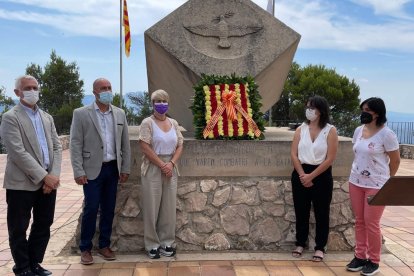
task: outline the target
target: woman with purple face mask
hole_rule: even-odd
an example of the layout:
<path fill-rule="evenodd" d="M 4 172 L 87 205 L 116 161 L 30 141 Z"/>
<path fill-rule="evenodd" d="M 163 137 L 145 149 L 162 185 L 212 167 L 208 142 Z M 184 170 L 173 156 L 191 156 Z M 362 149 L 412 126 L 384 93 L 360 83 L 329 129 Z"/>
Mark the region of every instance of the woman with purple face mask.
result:
<path fill-rule="evenodd" d="M 164 256 L 171 257 L 175 255 L 175 233 L 176 211 L 177 175 L 179 175 L 177 166 L 178 160 L 182 154 L 183 144 L 183 137 L 179 129 L 178 123 L 173 119 L 166 116 L 169 106 L 169 94 L 163 90 L 157 90 L 150 94 L 154 112 L 151 116 L 143 120 L 140 127 L 139 140 L 140 148 L 143 154 L 143 159 L 141 167 L 141 178 L 143 193 L 144 240 L 145 246 L 148 256 L 152 259 L 156 259 L 160 258 L 160 254 Z"/>
<path fill-rule="evenodd" d="M 311 206 L 312 204 L 316 220 L 315 251 L 312 260 L 318 262 L 323 260 L 329 232 L 329 215 L 333 189 L 332 164 L 336 156 L 338 145 L 338 136 L 335 127 L 329 124 L 329 106 L 325 98 L 319 96 L 315 96 L 310 98 L 307 102 L 305 110 L 306 120 L 301 126 L 297 128 L 292 142 L 291 153 L 291 157 L 294 168 L 291 179 L 293 198 L 296 220 L 296 247 L 292 253 L 293 257 L 300 258 L 307 243 L 309 232 L 309 222 Z"/>

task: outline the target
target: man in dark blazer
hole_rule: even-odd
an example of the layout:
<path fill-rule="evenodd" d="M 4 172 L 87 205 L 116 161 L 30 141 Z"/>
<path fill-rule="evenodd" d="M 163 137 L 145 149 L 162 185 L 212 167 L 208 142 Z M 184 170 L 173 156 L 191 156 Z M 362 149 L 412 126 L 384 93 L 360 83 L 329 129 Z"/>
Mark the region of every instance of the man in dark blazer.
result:
<path fill-rule="evenodd" d="M 50 236 L 50 228 L 53 222 L 56 198 L 56 190 L 59 185 L 59 179 L 61 167 L 61 155 L 62 148 L 57 134 L 52 116 L 40 109 L 36 104 L 39 98 L 39 88 L 37 80 L 31 76 L 27 75 L 17 78 L 14 92 L 20 98 L 20 102 L 10 110 L 3 114 L 0 129 L 0 134 L 8 154 L 3 186 L 6 190 L 6 200 L 8 205 L 7 214 L 7 220 L 10 248 L 15 264 L 13 270 L 16 275 L 49 275 L 52 273 L 39 265 L 43 260 L 45 252 Z M 25 236 L 28 228 L 31 216 L 33 211 L 33 220 L 28 240 Z"/>
<path fill-rule="evenodd" d="M 86 265 L 94 263 L 91 253 L 93 237 L 95 233 L 97 214 L 100 209 L 99 231 L 100 230 L 98 255 L 107 260 L 112 260 L 116 258 L 114 253 L 110 248 L 110 243 L 118 183 L 126 182 L 130 173 L 130 146 L 126 116 L 123 110 L 111 104 L 113 97 L 111 83 L 103 78 L 98 78 L 93 85 L 93 92 L 96 100 L 90 105 L 79 108 L 74 111 L 70 135 L 70 143 L 71 159 L 75 180 L 78 185 L 83 185 L 84 197 L 84 204 L 81 229 L 81 234 L 79 247 L 81 252 L 81 263 Z"/>

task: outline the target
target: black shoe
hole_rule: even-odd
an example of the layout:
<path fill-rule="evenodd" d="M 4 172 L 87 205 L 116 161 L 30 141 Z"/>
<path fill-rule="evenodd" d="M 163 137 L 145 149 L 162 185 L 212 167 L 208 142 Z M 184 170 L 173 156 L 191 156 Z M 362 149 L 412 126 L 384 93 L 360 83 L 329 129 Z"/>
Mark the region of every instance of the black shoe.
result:
<path fill-rule="evenodd" d="M 17 276 L 35 276 L 39 274 L 34 274 L 32 271 L 28 270 L 23 272 L 22 272 L 18 274 L 14 274 Z"/>
<path fill-rule="evenodd" d="M 154 259 L 158 259 L 160 258 L 159 249 L 157 248 L 153 248 L 155 249 L 152 249 L 146 253 L 148 254 L 149 258 Z"/>
<path fill-rule="evenodd" d="M 15 273 L 16 276 L 35 276 L 38 274 L 34 274 L 32 271 L 28 270 L 26 270 L 24 271 L 19 273 Z"/>
<path fill-rule="evenodd" d="M 362 270 L 364 266 L 368 263 L 368 260 L 364 259 L 360 259 L 356 257 L 354 257 L 354 258 L 347 266 L 346 264 L 346 269 L 349 271 L 355 272 L 360 271 Z"/>
<path fill-rule="evenodd" d="M 176 250 L 170 246 L 168 246 L 164 248 L 162 247 L 160 247 L 159 251 L 161 255 L 168 257 L 171 257 L 175 255 L 176 254 Z"/>
<path fill-rule="evenodd" d="M 14 265 L 12 269 L 16 276 L 36 276 L 36 274 L 34 274 L 31 270 L 27 268 L 28 269 L 25 269 L 18 271 L 16 267 L 16 265 Z"/>
<path fill-rule="evenodd" d="M 48 270 L 45 269 L 38 264 L 33 268 L 30 270 L 35 274 L 33 275 L 43 276 L 47 276 L 52 275 L 52 272 Z"/>
<path fill-rule="evenodd" d="M 375 274 L 379 272 L 379 264 L 374 263 L 369 260 L 368 261 L 361 271 L 361 275 L 370 276 Z"/>

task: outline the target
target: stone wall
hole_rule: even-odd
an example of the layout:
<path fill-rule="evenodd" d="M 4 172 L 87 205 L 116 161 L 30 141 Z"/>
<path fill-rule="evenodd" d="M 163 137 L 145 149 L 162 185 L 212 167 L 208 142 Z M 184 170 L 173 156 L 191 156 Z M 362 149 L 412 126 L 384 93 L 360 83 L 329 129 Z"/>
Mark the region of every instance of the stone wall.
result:
<path fill-rule="evenodd" d="M 179 163 L 181 175 L 178 181 L 176 235 L 177 247 L 182 250 L 291 250 L 294 245 L 295 235 L 295 216 L 293 206 L 290 176 L 292 169 L 290 157 L 290 144 L 294 133 L 285 129 L 267 129 L 265 141 L 202 141 L 186 138 L 184 142 L 184 151 Z M 132 156 L 132 168 L 129 182 L 119 186 L 113 228 L 112 247 L 120 252 L 136 252 L 144 249 L 140 173 L 141 156 L 137 140 L 138 128 L 131 127 L 130 133 Z M 353 217 L 350 206 L 347 181 L 352 159 L 352 144 L 350 138 L 341 138 L 337 158 L 333 167 L 335 183 L 331 207 L 330 232 L 328 246 L 329 250 L 349 250 L 354 246 L 353 227 Z M 312 249 L 314 245 L 313 239 L 315 230 L 314 217 L 312 213 L 310 228 L 311 238 L 309 244 Z M 79 225 L 77 239 L 79 240 Z M 76 243 L 73 247 L 77 249 Z"/>
<path fill-rule="evenodd" d="M 177 213 L 176 236 L 177 247 L 181 250 L 286 250 L 291 250 L 294 245 L 295 237 L 295 217 L 292 198 L 291 181 L 285 178 L 263 177 L 205 178 L 183 177 L 179 180 L 177 196 Z M 120 251 L 139 251 L 144 249 L 142 216 L 140 200 L 141 184 L 127 184 L 120 187 L 116 211 L 117 215 L 114 223 L 113 246 Z M 347 178 L 336 178 L 334 188 L 330 220 L 330 233 L 328 245 L 328 250 L 349 250 L 354 246 L 353 225 L 353 217 L 349 202 Z M 315 220 L 312 212 L 310 229 L 311 235 L 309 246 L 313 249 L 314 243 Z"/>
<path fill-rule="evenodd" d="M 408 159 L 414 159 L 414 145 L 402 144 L 400 146 L 400 154 L 401 158 Z"/>
<path fill-rule="evenodd" d="M 69 149 L 70 136 L 68 135 L 63 135 L 59 136 L 59 138 L 60 141 L 62 146 L 62 150 L 66 150 Z"/>

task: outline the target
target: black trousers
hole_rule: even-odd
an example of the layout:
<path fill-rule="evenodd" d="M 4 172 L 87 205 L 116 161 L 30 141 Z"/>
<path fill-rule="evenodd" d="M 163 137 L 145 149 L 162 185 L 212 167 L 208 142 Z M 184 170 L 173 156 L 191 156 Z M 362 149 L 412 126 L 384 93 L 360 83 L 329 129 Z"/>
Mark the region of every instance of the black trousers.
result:
<path fill-rule="evenodd" d="M 315 250 L 320 250 L 324 252 L 328 240 L 329 230 L 329 221 L 330 205 L 332 198 L 333 186 L 332 167 L 329 167 L 328 169 L 313 180 L 313 186 L 308 188 L 304 187 L 300 181 L 298 173 L 294 170 L 292 174 L 292 185 L 293 199 L 296 218 L 296 246 L 300 246 L 305 247 L 308 239 L 309 231 L 309 223 L 311 203 L 313 206 L 316 224 L 315 244 L 316 242 Z M 317 165 L 312 165 L 302 164 L 305 173 L 310 173 L 318 167 Z"/>
<path fill-rule="evenodd" d="M 6 189 L 6 200 L 8 205 L 7 214 L 7 220 L 10 249 L 15 263 L 14 272 L 19 273 L 43 261 L 44 256 L 50 236 L 50 228 L 53 222 L 55 209 L 56 197 L 56 189 L 49 194 L 44 194 L 42 188 L 36 191 L 12 190 Z M 28 240 L 26 237 L 26 232 L 28 228 L 32 210 L 33 212 L 33 220 Z"/>

